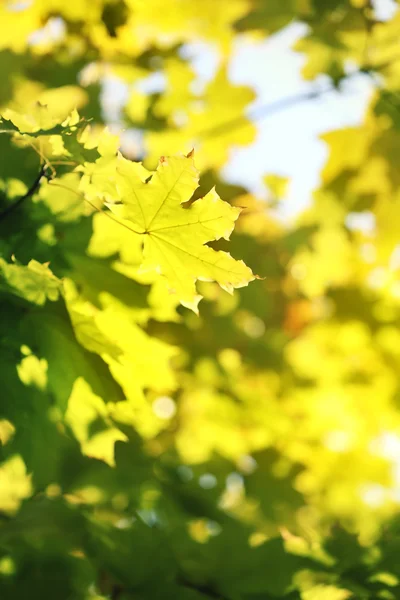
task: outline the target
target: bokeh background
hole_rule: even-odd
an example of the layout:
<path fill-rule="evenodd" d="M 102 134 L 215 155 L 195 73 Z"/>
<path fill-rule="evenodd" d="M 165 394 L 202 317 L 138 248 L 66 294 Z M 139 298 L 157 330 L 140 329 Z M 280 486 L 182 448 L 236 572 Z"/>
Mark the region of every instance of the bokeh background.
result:
<path fill-rule="evenodd" d="M 0 586 L 5 598 L 111 598 L 149 598 L 260 600 L 274 598 L 321 600 L 400 598 L 398 515 L 400 500 L 400 243 L 400 94 L 400 15 L 398 3 L 390 0 L 124 0 L 11 0 L 0 3 L 0 109 L 3 119 L 0 137 L 1 373 L 3 390 L 0 402 Z M 159 275 L 141 273 L 141 243 L 103 215 L 96 203 L 107 199 L 107 168 L 101 181 L 105 191 L 86 187 L 82 171 L 97 149 L 104 160 L 113 151 L 154 170 L 160 157 L 193 152 L 201 176 L 197 199 L 214 186 L 223 200 L 243 209 L 230 242 L 212 244 L 248 264 L 259 278 L 230 295 L 213 282 L 197 282 L 202 299 L 198 315 L 180 305 Z M 8 207 L 30 187 L 43 164 L 59 187 L 43 180 L 30 199 L 5 219 Z M 48 271 L 17 271 L 13 259 L 25 269 L 31 259 L 47 265 L 66 288 L 61 298 L 43 279 Z M 69 147 L 62 129 L 76 109 L 88 129 Z"/>

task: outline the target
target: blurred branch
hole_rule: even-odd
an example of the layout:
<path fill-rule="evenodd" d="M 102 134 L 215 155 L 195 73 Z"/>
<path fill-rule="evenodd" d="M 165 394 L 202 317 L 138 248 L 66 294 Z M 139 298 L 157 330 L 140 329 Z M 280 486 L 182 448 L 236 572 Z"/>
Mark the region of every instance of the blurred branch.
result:
<path fill-rule="evenodd" d="M 0 213 L 0 221 L 4 220 L 8 215 L 18 208 L 23 202 L 34 194 L 37 190 L 39 188 L 40 182 L 46 170 L 47 166 L 43 164 L 38 175 L 26 193 L 15 201 L 15 202 L 9 205 L 4 209 Z"/>
<path fill-rule="evenodd" d="M 247 115 L 243 115 L 227 121 L 209 129 L 203 132 L 201 136 L 203 139 L 217 136 L 229 131 L 239 129 L 249 125 L 249 121 L 259 121 L 269 116 L 283 111 L 303 103 L 317 98 L 335 89 L 334 85 L 330 85 L 329 87 L 322 89 L 290 96 L 261 106 L 251 111 L 249 111 Z"/>
<path fill-rule="evenodd" d="M 220 595 L 218 592 L 208 585 L 204 585 L 196 584 L 187 580 L 187 579 L 181 576 L 178 578 L 178 582 L 184 587 L 196 591 L 201 594 L 215 600 L 228 600 L 225 596 Z"/>
<path fill-rule="evenodd" d="M 263 105 L 245 114 L 205 130 L 201 135 L 202 139 L 215 137 L 229 131 L 240 129 L 249 125 L 249 121 L 257 122 L 270 116 L 284 111 L 309 101 L 323 96 L 329 92 L 337 91 L 337 87 L 332 84 L 324 88 L 290 96 Z M 360 71 L 357 74 L 364 72 Z"/>
<path fill-rule="evenodd" d="M 323 88 L 312 90 L 308 92 L 297 94 L 283 98 L 261 106 L 247 113 L 247 115 L 242 115 L 229 120 L 204 131 L 200 136 L 201 139 L 205 139 L 215 137 L 229 131 L 240 129 L 249 125 L 249 121 L 258 122 L 268 117 L 312 100 L 317 99 L 330 92 L 340 90 L 340 84 L 358 75 L 365 74 L 372 75 L 370 67 L 364 67 L 354 72 L 344 76 L 341 80 L 339 85 L 330 84 Z"/>

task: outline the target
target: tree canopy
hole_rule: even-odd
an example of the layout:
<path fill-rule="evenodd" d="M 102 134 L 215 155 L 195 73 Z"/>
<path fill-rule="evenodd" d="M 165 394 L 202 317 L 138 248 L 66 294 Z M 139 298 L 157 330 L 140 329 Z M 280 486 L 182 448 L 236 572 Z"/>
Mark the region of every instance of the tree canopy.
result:
<path fill-rule="evenodd" d="M 0 374 L 0 595 L 2 600 L 210 600 L 371 600 L 400 598 L 400 406 L 400 169 L 400 14 L 395 3 L 385 19 L 376 1 L 358 0 L 9 0 L 0 4 Z M 305 25 L 293 49 L 304 57 L 302 77 L 340 91 L 348 79 L 363 73 L 375 88 L 361 124 L 323 134 L 328 157 L 308 207 L 292 223 L 282 220 L 276 207 L 285 202 L 289 181 L 279 173 L 265 173 L 263 198 L 224 179 L 223 170 L 235 149 L 251 145 L 257 137 L 257 118 L 269 110 L 252 113 L 255 90 L 231 81 L 230 67 L 237 39 L 258 43 L 295 22 Z M 210 48 L 219 59 L 210 80 L 202 80 L 187 49 L 189 44 Z"/>

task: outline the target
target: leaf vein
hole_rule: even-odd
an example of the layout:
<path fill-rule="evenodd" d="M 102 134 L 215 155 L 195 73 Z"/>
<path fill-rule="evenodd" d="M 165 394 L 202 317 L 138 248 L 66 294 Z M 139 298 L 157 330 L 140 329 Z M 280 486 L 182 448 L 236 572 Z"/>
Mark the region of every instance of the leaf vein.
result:
<path fill-rule="evenodd" d="M 185 168 L 181 172 L 172 186 L 162 201 L 159 207 L 156 211 L 147 227 L 147 231 L 149 229 L 159 213 L 162 208 L 168 199 L 170 195 L 175 188 L 183 174 L 189 170 Z M 151 182 L 148 184 L 151 185 Z"/>

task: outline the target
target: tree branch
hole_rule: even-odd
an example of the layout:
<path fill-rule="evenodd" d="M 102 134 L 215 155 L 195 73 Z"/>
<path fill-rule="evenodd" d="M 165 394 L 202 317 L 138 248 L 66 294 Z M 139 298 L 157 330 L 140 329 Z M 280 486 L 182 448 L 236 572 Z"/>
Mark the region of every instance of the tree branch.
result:
<path fill-rule="evenodd" d="M 198 592 L 203 595 L 213 599 L 214 600 L 229 600 L 224 596 L 223 596 L 210 585 L 207 584 L 203 585 L 196 584 L 187 580 L 186 578 L 181 575 L 179 575 L 177 581 L 180 585 L 186 588 L 194 590 Z"/>
<path fill-rule="evenodd" d="M 0 221 L 4 220 L 6 217 L 16 209 L 27 199 L 33 195 L 39 187 L 41 178 L 45 173 L 46 169 L 46 165 L 43 165 L 38 175 L 26 193 L 15 201 L 15 202 L 9 205 L 4 209 L 0 213 Z"/>
<path fill-rule="evenodd" d="M 246 127 L 253 123 L 258 122 L 268 117 L 309 101 L 317 99 L 331 92 L 341 89 L 336 85 L 332 83 L 324 87 L 313 89 L 307 92 L 297 94 L 279 99 L 270 103 L 264 104 L 252 110 L 247 113 L 223 122 L 204 131 L 199 136 L 199 140 L 204 139 L 213 138 L 228 132 Z M 342 82 L 347 81 L 360 74 L 370 74 L 370 69 L 367 66 L 344 76 Z"/>
<path fill-rule="evenodd" d="M 261 106 L 249 112 L 222 123 L 203 132 L 200 137 L 204 139 L 215 137 L 230 131 L 240 129 L 247 126 L 253 122 L 262 120 L 267 117 L 280 112 L 297 105 L 317 98 L 326 93 L 335 90 L 334 86 L 330 86 L 320 90 L 316 90 L 287 97 Z"/>

